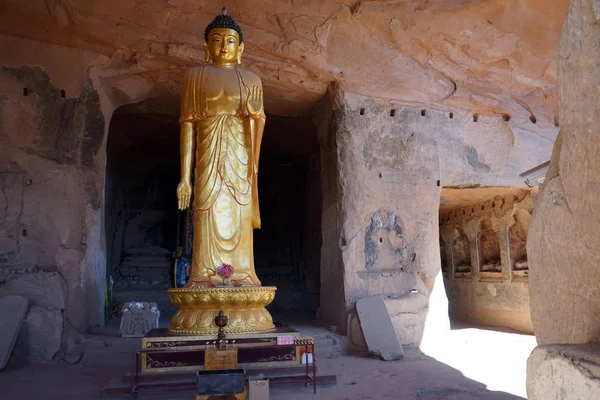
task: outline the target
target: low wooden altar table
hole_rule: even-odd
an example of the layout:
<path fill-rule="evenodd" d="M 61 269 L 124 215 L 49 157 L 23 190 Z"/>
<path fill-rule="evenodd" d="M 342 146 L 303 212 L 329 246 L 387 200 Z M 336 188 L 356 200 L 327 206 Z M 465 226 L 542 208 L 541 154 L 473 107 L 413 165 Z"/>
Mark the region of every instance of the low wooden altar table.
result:
<path fill-rule="evenodd" d="M 313 342 L 301 339 L 298 331 L 284 326 L 269 332 L 252 334 L 228 335 L 227 339 L 237 350 L 237 360 L 239 368 L 244 368 L 249 376 L 268 377 L 273 385 L 302 383 L 313 386 L 313 393 L 316 393 L 316 356 Z M 176 382 L 169 382 L 165 377 L 179 375 L 188 375 L 204 369 L 205 351 L 212 347 L 212 343 L 216 340 L 214 336 L 186 336 L 171 334 L 165 329 L 156 329 L 149 332 L 142 340 L 142 348 L 134 352 L 130 380 L 130 392 L 134 395 L 141 392 L 188 390 L 195 388 L 195 381 L 180 380 Z M 312 363 L 309 359 L 308 354 L 312 354 Z M 142 380 L 148 383 L 141 384 Z M 307 360 L 304 364 L 303 357 Z"/>

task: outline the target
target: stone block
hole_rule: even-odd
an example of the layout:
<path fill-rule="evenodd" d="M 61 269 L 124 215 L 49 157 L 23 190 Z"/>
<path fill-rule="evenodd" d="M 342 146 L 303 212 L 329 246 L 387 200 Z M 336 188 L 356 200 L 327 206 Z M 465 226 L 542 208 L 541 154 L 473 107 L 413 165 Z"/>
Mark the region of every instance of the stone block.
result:
<path fill-rule="evenodd" d="M 569 400 L 596 399 L 600 398 L 600 346 L 596 345 L 543 345 L 535 348 L 527 362 L 527 395 L 529 400 Z"/>
<path fill-rule="evenodd" d="M 409 293 L 398 298 L 390 299 L 385 299 L 385 304 L 396 332 L 399 342 L 404 345 L 419 345 L 421 341 L 428 308 L 428 298 L 422 294 L 409 292 Z"/>
<path fill-rule="evenodd" d="M 248 382 L 249 400 L 269 400 L 269 379 L 254 379 L 250 378 Z"/>
<path fill-rule="evenodd" d="M 27 298 L 22 296 L 6 296 L 0 298 L 0 370 L 6 366 L 12 352 L 22 326 L 22 322 L 26 315 L 29 307 L 29 302 Z"/>
<path fill-rule="evenodd" d="M 66 305 L 65 290 L 66 286 L 60 274 L 55 271 L 40 271 L 19 275 L 13 278 L 0 287 L 0 296 L 7 295 L 15 295 L 24 296 L 28 298 L 33 306 L 44 307 L 51 307 L 60 310 L 64 310 Z"/>
<path fill-rule="evenodd" d="M 402 347 L 398 338 L 382 296 L 373 296 L 360 299 L 356 302 L 356 307 L 362 330 L 370 353 L 371 353 L 386 361 L 398 360 L 402 359 L 404 355 Z"/>
<path fill-rule="evenodd" d="M 158 328 L 159 322 L 160 312 L 156 303 L 140 302 L 130 302 L 125 304 L 120 326 L 120 332 L 123 337 L 142 337 L 148 333 L 152 329 Z"/>
<path fill-rule="evenodd" d="M 352 344 L 359 347 L 366 348 L 367 346 L 360 324 L 358 317 L 355 313 L 350 313 L 349 318 L 347 330 L 347 334 Z"/>
<path fill-rule="evenodd" d="M 33 306 L 25 319 L 17 342 L 14 351 L 15 355 L 22 359 L 29 360 L 50 361 L 56 355 L 60 348 L 63 329 L 63 316 L 61 311 L 57 309 Z"/>

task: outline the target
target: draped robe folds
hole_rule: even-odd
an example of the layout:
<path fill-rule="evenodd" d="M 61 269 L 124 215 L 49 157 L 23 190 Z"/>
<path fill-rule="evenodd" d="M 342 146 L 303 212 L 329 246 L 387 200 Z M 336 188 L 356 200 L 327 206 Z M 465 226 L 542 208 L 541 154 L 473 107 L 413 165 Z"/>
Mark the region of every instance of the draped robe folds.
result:
<path fill-rule="evenodd" d="M 194 233 L 192 255 L 193 260 L 191 268 L 189 286 L 200 286 L 211 287 L 223 284 L 223 279 L 216 274 L 217 268 L 225 263 L 234 266 L 234 273 L 230 280 L 235 285 L 261 285 L 254 268 L 253 245 L 253 216 L 258 214 L 258 205 L 256 191 L 256 174 L 254 166 L 252 143 L 247 114 L 244 106 L 246 89 L 241 74 L 236 70 L 240 87 L 240 105 L 236 114 L 224 114 L 210 115 L 207 109 L 205 95 L 209 66 L 188 70 L 184 79 L 180 123 L 191 121 L 194 125 L 194 138 L 195 142 L 193 190 L 193 219 Z"/>

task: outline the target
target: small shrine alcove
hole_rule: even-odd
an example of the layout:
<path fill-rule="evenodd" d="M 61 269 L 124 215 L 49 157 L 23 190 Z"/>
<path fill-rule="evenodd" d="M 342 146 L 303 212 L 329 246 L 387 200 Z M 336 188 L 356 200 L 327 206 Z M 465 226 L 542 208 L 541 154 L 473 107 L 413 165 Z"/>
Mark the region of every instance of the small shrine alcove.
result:
<path fill-rule="evenodd" d="M 479 265 L 479 272 L 501 272 L 502 268 L 499 241 L 493 222 L 488 218 L 485 219 L 480 222 L 480 230 L 477 234 L 477 246 Z"/>
<path fill-rule="evenodd" d="M 453 266 L 456 277 L 463 274 L 470 274 L 472 271 L 472 267 L 470 255 L 470 240 L 462 227 L 459 227 L 454 230 L 454 239 L 452 251 L 453 251 Z"/>
<path fill-rule="evenodd" d="M 514 223 L 509 227 L 508 232 L 509 251 L 511 270 L 515 278 L 527 277 L 528 275 L 527 239 L 529 223 L 531 218 L 531 216 L 528 211 L 519 208 L 513 215 Z"/>

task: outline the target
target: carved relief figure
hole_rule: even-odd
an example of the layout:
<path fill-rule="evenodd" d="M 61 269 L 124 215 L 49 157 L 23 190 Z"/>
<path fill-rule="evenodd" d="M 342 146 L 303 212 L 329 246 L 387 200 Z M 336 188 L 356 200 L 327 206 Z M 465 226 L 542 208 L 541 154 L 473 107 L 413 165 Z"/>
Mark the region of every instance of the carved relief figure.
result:
<path fill-rule="evenodd" d="M 484 219 L 480 225 L 480 232 L 478 232 L 478 249 L 480 269 L 481 272 L 502 272 L 500 250 L 498 236 L 494 228 L 492 221 L 488 219 Z"/>
<path fill-rule="evenodd" d="M 529 222 L 531 215 L 525 210 L 517 210 L 513 216 L 515 223 L 508 229 L 508 234 L 511 264 L 513 270 L 518 271 L 528 270 L 527 249 L 526 251 L 528 228 Z"/>
<path fill-rule="evenodd" d="M 453 263 L 455 272 L 463 273 L 467 273 L 471 272 L 470 245 L 470 241 L 463 228 L 459 227 L 460 228 L 455 229 L 455 239 L 453 245 Z"/>

